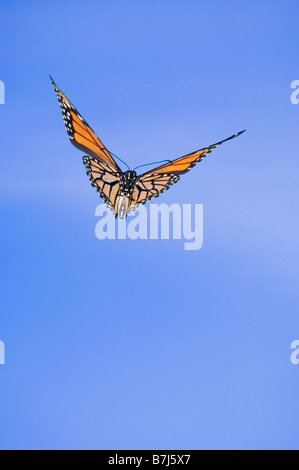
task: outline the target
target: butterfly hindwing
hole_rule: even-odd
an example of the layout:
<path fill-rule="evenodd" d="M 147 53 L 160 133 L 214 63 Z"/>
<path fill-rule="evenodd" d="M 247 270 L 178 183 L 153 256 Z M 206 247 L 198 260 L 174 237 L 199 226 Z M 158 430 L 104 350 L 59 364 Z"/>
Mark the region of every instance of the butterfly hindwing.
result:
<path fill-rule="evenodd" d="M 89 178 L 92 185 L 97 191 L 109 209 L 111 209 L 115 216 L 117 216 L 119 211 L 118 211 L 120 191 L 120 178 L 121 172 L 115 171 L 114 168 L 107 164 L 90 157 L 84 156 L 83 158 L 83 162 L 86 168 L 87 175 Z"/>
<path fill-rule="evenodd" d="M 150 175 L 145 175 L 138 178 L 135 184 L 132 195 L 132 200 L 130 205 L 129 212 L 135 210 L 139 205 L 144 204 L 148 201 L 159 196 L 161 194 L 167 190 L 180 179 L 178 175 L 170 174 L 148 174 Z"/>
<path fill-rule="evenodd" d="M 51 78 L 61 109 L 65 125 L 71 143 L 78 149 L 100 161 L 105 162 L 111 165 L 116 169 L 119 170 L 119 168 L 109 152 L 85 120 L 57 86 L 53 79 Z"/>

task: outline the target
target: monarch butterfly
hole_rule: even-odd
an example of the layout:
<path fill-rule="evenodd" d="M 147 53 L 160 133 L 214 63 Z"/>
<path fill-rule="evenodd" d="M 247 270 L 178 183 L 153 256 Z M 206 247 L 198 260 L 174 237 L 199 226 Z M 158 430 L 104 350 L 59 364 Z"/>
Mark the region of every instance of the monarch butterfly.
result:
<path fill-rule="evenodd" d="M 135 170 L 122 171 L 115 161 L 111 153 L 107 149 L 77 110 L 60 90 L 52 78 L 50 77 L 58 98 L 69 139 L 74 146 L 88 155 L 83 157 L 83 162 L 92 185 L 97 191 L 108 207 L 114 213 L 115 217 L 123 218 L 140 205 L 158 196 L 170 188 L 170 186 L 179 181 L 181 175 L 187 172 L 219 145 L 240 135 L 245 131 L 240 132 L 224 140 L 164 164 L 142 174 L 138 176 Z"/>

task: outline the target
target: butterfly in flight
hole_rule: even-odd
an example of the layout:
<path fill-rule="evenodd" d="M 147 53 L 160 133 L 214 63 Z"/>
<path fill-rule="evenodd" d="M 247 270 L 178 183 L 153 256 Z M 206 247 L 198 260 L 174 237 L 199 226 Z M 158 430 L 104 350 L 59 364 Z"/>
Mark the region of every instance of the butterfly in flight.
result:
<path fill-rule="evenodd" d="M 66 129 L 71 143 L 80 150 L 88 155 L 83 157 L 83 162 L 92 185 L 97 191 L 108 207 L 114 213 L 115 217 L 123 218 L 140 205 L 158 196 L 170 188 L 170 186 L 179 181 L 181 175 L 186 173 L 217 147 L 223 143 L 240 135 L 245 131 L 240 132 L 224 140 L 164 164 L 142 174 L 138 176 L 135 170 L 122 171 L 114 159 L 112 153 L 108 150 L 76 109 L 57 86 L 54 80 L 50 77 L 59 101 Z"/>

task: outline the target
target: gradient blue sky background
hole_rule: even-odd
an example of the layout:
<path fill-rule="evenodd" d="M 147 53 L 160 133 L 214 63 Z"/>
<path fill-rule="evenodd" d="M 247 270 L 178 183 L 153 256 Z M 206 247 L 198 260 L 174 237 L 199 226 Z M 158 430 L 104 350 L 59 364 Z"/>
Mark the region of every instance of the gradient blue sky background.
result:
<path fill-rule="evenodd" d="M 298 78 L 298 1 L 147 1 L 1 1 L 1 59 L 0 78 L 6 84 L 6 104 L 0 107 L 1 131 L 1 172 L 0 176 L 1 216 L 1 303 L 0 338 L 6 345 L 6 366 L 0 366 L 0 448 L 5 449 L 93 449 L 122 449 L 299 448 L 299 366 L 290 364 L 291 342 L 299 338 L 298 274 L 298 169 L 299 106 L 290 104 L 290 83 Z M 204 247 L 198 252 L 184 252 L 182 241 L 98 241 L 95 236 L 95 209 L 100 200 L 86 177 L 81 153 L 69 144 L 50 79 L 49 72 L 110 149 L 133 166 L 165 158 L 175 158 L 247 128 L 247 133 L 219 148 L 158 200 L 162 202 L 204 203 Z"/>

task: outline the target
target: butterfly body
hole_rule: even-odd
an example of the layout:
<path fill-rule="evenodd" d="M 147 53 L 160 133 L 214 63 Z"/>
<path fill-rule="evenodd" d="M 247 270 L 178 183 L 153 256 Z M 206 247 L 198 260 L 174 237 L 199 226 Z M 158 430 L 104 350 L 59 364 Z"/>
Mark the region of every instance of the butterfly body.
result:
<path fill-rule="evenodd" d="M 87 123 L 77 110 L 60 90 L 51 77 L 51 79 L 58 98 L 69 139 L 74 146 L 87 154 L 83 159 L 87 174 L 93 187 L 97 190 L 100 196 L 116 217 L 125 218 L 127 214 L 136 209 L 139 205 L 159 196 L 179 180 L 181 175 L 186 173 L 217 147 L 223 143 L 240 135 L 245 131 L 240 132 L 224 140 L 181 157 L 139 175 L 134 170 L 122 171 L 115 161 L 112 155 L 107 149 Z"/>
<path fill-rule="evenodd" d="M 135 171 L 129 170 L 124 173 L 120 173 L 120 189 L 121 195 L 128 196 L 132 194 L 137 178 L 137 174 Z"/>

